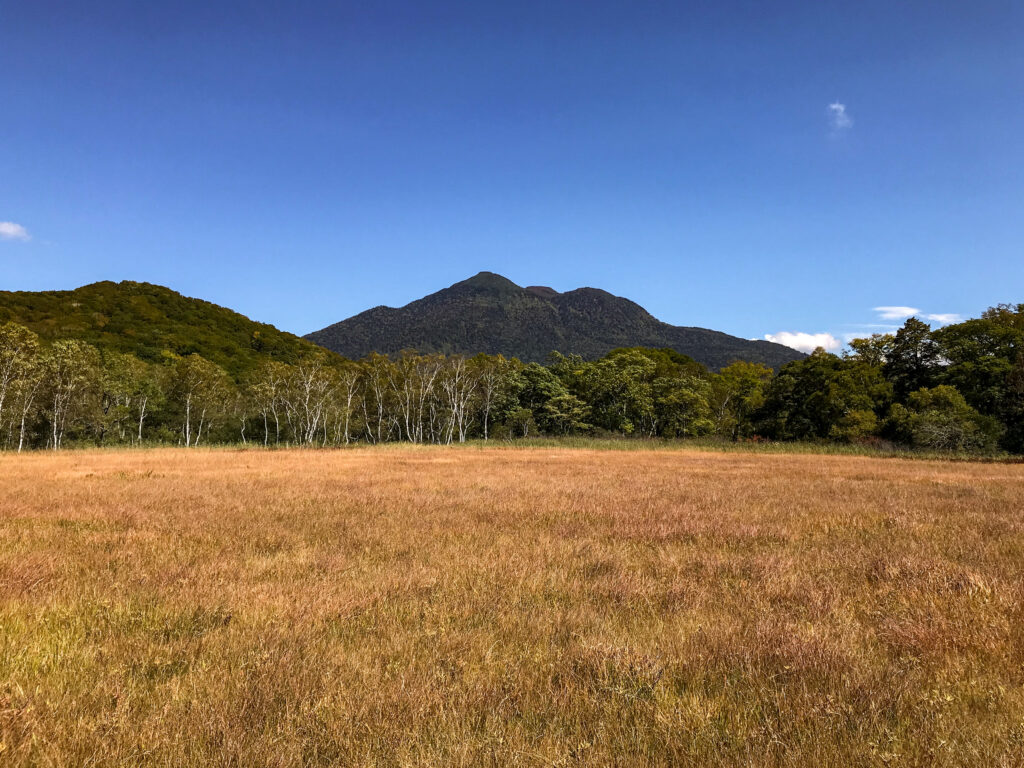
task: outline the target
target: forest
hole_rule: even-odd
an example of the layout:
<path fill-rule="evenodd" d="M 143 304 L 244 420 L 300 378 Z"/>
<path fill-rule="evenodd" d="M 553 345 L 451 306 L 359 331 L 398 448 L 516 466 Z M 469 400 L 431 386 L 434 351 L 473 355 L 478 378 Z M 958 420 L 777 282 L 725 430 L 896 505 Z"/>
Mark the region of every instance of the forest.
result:
<path fill-rule="evenodd" d="M 622 348 L 594 361 L 553 353 L 544 365 L 496 356 L 423 355 L 411 350 L 391 357 L 373 354 L 354 362 L 311 346 L 289 361 L 265 357 L 232 371 L 200 355 L 165 350 L 142 357 L 70 338 L 46 340 L 13 321 L 0 325 L 0 447 L 7 450 L 58 449 L 77 446 L 246 444 L 325 447 L 389 442 L 440 443 L 572 435 L 657 438 L 717 437 L 729 441 L 811 441 L 969 453 L 1024 453 L 1024 304 L 995 306 L 977 318 L 935 329 L 912 317 L 897 332 L 853 340 L 841 356 L 821 350 L 777 369 L 740 361 L 715 371 L 669 349 Z"/>

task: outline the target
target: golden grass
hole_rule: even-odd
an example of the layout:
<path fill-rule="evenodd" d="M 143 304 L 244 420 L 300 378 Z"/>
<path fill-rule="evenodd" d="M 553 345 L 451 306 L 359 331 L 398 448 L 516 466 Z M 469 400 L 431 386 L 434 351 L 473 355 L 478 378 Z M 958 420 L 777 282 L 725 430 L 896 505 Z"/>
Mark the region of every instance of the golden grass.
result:
<path fill-rule="evenodd" d="M 652 451 L 384 448 L 330 452 L 161 450 L 0 456 L 0 765 L 458 766 L 575 765 L 1011 766 L 1024 764 L 1024 466 L 843 457 Z"/>

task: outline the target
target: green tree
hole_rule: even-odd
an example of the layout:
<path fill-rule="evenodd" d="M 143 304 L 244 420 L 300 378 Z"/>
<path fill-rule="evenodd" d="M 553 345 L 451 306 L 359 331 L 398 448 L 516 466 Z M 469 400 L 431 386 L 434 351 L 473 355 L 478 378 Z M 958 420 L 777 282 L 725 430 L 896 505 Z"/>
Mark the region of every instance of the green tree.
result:
<path fill-rule="evenodd" d="M 363 373 L 360 379 L 362 390 L 359 398 L 363 409 L 363 420 L 366 438 L 371 442 L 376 443 L 386 442 L 398 426 L 392 381 L 398 376 L 394 363 L 385 356 L 374 353 L 363 359 L 361 365 Z"/>
<path fill-rule="evenodd" d="M 570 394 L 563 381 L 550 369 L 537 363 L 529 363 L 520 370 L 520 379 L 518 397 L 520 407 L 529 409 L 533 416 L 535 422 L 543 428 L 545 424 L 544 408 L 549 400 Z"/>
<path fill-rule="evenodd" d="M 20 391 L 28 381 L 35 376 L 39 358 L 39 344 L 37 335 L 24 327 L 14 323 L 5 323 L 0 326 L 0 434 L 11 435 L 15 426 L 21 419 L 22 415 L 17 408 L 11 409 L 8 405 L 16 389 Z"/>
<path fill-rule="evenodd" d="M 544 405 L 542 410 L 544 422 L 550 431 L 564 435 L 572 434 L 589 430 L 591 426 L 587 421 L 590 411 L 586 403 L 574 395 L 566 393 L 550 398 Z"/>
<path fill-rule="evenodd" d="M 721 369 L 718 374 L 712 376 L 710 382 L 709 400 L 710 414 L 715 434 L 734 440 L 749 435 L 753 427 L 751 418 L 764 405 L 766 389 L 773 376 L 772 369 L 760 364 L 739 361 Z"/>
<path fill-rule="evenodd" d="M 883 369 L 886 379 L 892 384 L 895 396 L 901 402 L 909 393 L 933 384 L 940 367 L 940 351 L 939 346 L 933 337 L 929 325 L 912 317 L 907 319 L 903 327 L 898 330 L 888 349 Z"/>
<path fill-rule="evenodd" d="M 69 431 L 85 427 L 84 423 L 89 414 L 88 401 L 97 394 L 100 372 L 100 357 L 98 351 L 91 345 L 75 340 L 61 340 L 53 343 L 43 356 L 43 371 L 45 390 L 46 414 L 50 427 L 50 448 L 57 450 L 61 448 Z"/>
<path fill-rule="evenodd" d="M 1018 453 L 1024 452 L 1024 349 L 1017 356 L 1014 366 L 1008 375 L 1008 396 L 1003 415 L 1004 433 L 1003 444 L 1006 450 Z"/>
<path fill-rule="evenodd" d="M 891 400 L 892 388 L 885 380 L 880 369 L 854 358 L 840 358 L 819 348 L 805 359 L 786 364 L 767 389 L 764 404 L 759 415 L 759 429 L 769 436 L 779 439 L 822 439 L 851 440 L 874 433 L 878 425 L 877 416 L 886 409 Z"/>
<path fill-rule="evenodd" d="M 225 370 L 197 354 L 173 359 L 170 384 L 171 398 L 178 408 L 180 421 L 180 435 L 186 447 L 198 446 L 204 435 L 208 436 L 228 406 L 231 389 L 230 381 Z"/>
<path fill-rule="evenodd" d="M 580 378 L 582 399 L 589 403 L 594 423 L 600 428 L 628 435 L 636 433 L 653 436 L 657 423 L 653 385 L 657 366 L 651 359 L 635 350 L 619 350 L 596 362 L 581 368 Z"/>
<path fill-rule="evenodd" d="M 850 356 L 862 362 L 875 367 L 882 368 L 891 355 L 895 338 L 892 334 L 873 334 L 869 337 L 853 339 L 849 344 L 852 351 Z"/>
<path fill-rule="evenodd" d="M 707 378 L 685 375 L 684 376 L 662 377 L 656 378 L 653 383 L 655 417 L 658 428 L 658 434 L 665 437 L 693 437 L 709 434 L 714 428 L 711 409 L 709 402 L 712 394 L 712 384 Z"/>
<path fill-rule="evenodd" d="M 640 354 L 655 363 L 654 378 L 674 378 L 685 377 L 706 378 L 708 374 L 707 368 L 692 358 L 669 348 L 625 347 L 612 350 L 606 357 L 611 357 L 628 352 Z"/>
<path fill-rule="evenodd" d="M 522 387 L 522 381 L 519 373 L 520 361 L 505 358 L 501 355 L 491 356 L 480 354 L 471 359 L 470 363 L 473 367 L 479 383 L 479 412 L 483 439 L 488 440 L 490 436 L 490 424 L 496 419 L 500 420 L 514 409 L 518 408 L 518 395 Z"/>
<path fill-rule="evenodd" d="M 291 366 L 281 362 L 268 360 L 264 362 L 244 380 L 243 387 L 249 394 L 251 406 L 261 416 L 264 432 L 264 445 L 269 444 L 270 422 L 273 421 L 275 445 L 281 442 L 282 420 L 286 399 L 286 387 L 291 378 Z"/>
<path fill-rule="evenodd" d="M 910 394 L 906 406 L 898 403 L 892 407 L 891 422 L 898 435 L 916 447 L 948 451 L 988 451 L 996 446 L 1000 431 L 1000 425 L 994 418 L 980 414 L 968 404 L 962 394 L 952 386 L 941 385 L 933 388 L 924 388 Z"/>
<path fill-rule="evenodd" d="M 504 422 L 510 436 L 518 436 L 526 439 L 537 427 L 532 410 L 524 407 L 520 407 L 512 410 L 507 416 Z"/>
<path fill-rule="evenodd" d="M 1018 383 L 1021 360 L 1024 355 L 1024 305 L 1002 305 L 989 309 L 979 318 L 948 326 L 933 332 L 945 365 L 938 380 L 955 388 L 962 394 L 969 405 L 977 411 L 998 418 L 1005 427 L 1003 445 L 1007 450 L 1016 451 L 1024 450 L 1024 400 Z"/>
<path fill-rule="evenodd" d="M 159 369 L 130 354 L 109 353 L 104 357 L 101 381 L 102 391 L 101 404 L 103 415 L 99 425 L 101 441 L 109 431 L 121 442 L 142 442 L 145 420 L 160 403 L 162 394 L 159 378 Z"/>

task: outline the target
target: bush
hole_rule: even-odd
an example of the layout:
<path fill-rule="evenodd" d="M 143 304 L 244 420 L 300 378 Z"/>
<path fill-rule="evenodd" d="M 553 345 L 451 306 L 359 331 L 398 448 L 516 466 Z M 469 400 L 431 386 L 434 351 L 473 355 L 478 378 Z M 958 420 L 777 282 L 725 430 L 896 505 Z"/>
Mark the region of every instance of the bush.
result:
<path fill-rule="evenodd" d="M 838 420 L 830 429 L 829 438 L 844 442 L 852 442 L 873 435 L 878 427 L 878 419 L 872 410 L 853 410 Z"/>
<path fill-rule="evenodd" d="M 893 406 L 890 418 L 894 432 L 900 439 L 918 448 L 946 451 L 983 452 L 992 450 L 996 447 L 1001 431 L 999 423 L 994 419 L 980 414 L 968 404 L 961 393 L 954 386 L 942 385 L 932 388 L 922 388 L 910 394 L 906 406 L 898 405 Z"/>

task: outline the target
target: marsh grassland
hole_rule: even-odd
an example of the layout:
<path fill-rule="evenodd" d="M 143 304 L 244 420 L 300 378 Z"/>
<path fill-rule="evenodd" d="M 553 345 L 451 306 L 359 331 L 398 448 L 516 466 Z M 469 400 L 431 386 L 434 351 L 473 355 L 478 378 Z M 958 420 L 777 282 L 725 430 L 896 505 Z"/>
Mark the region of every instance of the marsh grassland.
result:
<path fill-rule="evenodd" d="M 0 764 L 58 766 L 445 766 L 649 765 L 819 766 L 1017 766 L 1024 757 L 1024 466 L 832 456 L 660 451 L 384 447 L 338 451 L 149 450 L 0 456 Z"/>

